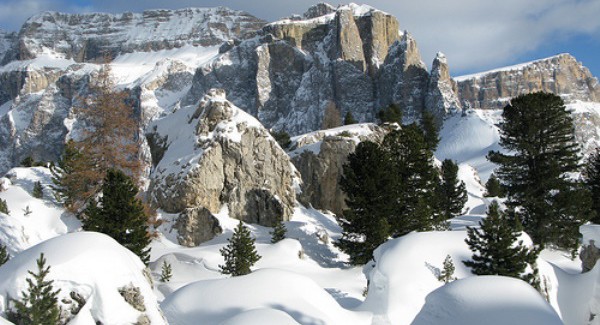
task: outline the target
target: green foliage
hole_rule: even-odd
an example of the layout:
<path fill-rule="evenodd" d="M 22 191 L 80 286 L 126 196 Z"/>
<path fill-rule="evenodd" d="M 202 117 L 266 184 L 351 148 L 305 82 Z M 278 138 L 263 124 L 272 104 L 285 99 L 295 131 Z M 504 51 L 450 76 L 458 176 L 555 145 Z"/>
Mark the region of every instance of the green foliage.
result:
<path fill-rule="evenodd" d="M 349 111 L 348 111 L 345 116 L 344 119 L 344 125 L 346 125 L 357 124 L 358 122 L 353 116 L 351 112 Z"/>
<path fill-rule="evenodd" d="M 7 317 L 11 322 L 21 325 L 56 325 L 60 324 L 60 309 L 58 305 L 58 294 L 60 290 L 53 291 L 52 280 L 48 281 L 46 278 L 50 270 L 50 266 L 45 266 L 46 260 L 42 253 L 37 261 L 38 273 L 28 272 L 33 278 L 27 278 L 28 290 L 22 292 L 22 298 L 20 301 L 12 300 L 14 307 L 11 311 L 7 312 Z"/>
<path fill-rule="evenodd" d="M 439 129 L 438 124 L 434 115 L 427 111 L 423 111 L 421 121 L 421 128 L 423 129 L 425 141 L 427 144 L 427 148 L 433 152 L 436 150 L 440 141 L 439 134 Z"/>
<path fill-rule="evenodd" d="M 8 253 L 6 245 L 0 244 L 0 266 L 1 266 L 6 263 L 10 259 L 10 255 Z"/>
<path fill-rule="evenodd" d="M 169 282 L 172 276 L 172 265 L 165 261 L 163 261 L 160 281 L 163 282 Z"/>
<path fill-rule="evenodd" d="M 262 257 L 257 254 L 255 246 L 255 239 L 251 237 L 249 229 L 245 227 L 241 221 L 240 221 L 231 238 L 228 239 L 228 244 L 219 251 L 224 258 L 225 264 L 219 266 L 222 274 L 228 274 L 235 276 L 245 275 L 251 273 L 251 267 Z"/>
<path fill-rule="evenodd" d="M 119 170 L 113 169 L 109 169 L 103 182 L 102 189 L 102 195 L 98 202 L 92 200 L 84 212 L 83 229 L 87 231 L 91 231 L 100 232 L 108 235 L 140 257 L 145 264 L 148 264 L 150 251 L 149 245 L 151 240 L 147 231 L 148 218 L 145 213 L 144 208 L 141 201 L 136 198 L 138 191 L 131 178 Z"/>
<path fill-rule="evenodd" d="M 585 164 L 583 173 L 585 186 L 591 194 L 592 202 L 592 209 L 595 213 L 595 214 L 591 221 L 597 224 L 600 224 L 600 149 L 596 149 L 596 151 L 589 156 Z"/>
<path fill-rule="evenodd" d="M 287 230 L 282 220 L 278 221 L 274 228 L 272 232 L 270 232 L 271 236 L 271 243 L 276 243 L 286 238 L 286 234 Z"/>
<path fill-rule="evenodd" d="M 43 189 L 42 185 L 40 181 L 38 181 L 34 183 L 33 191 L 32 192 L 32 196 L 39 199 L 43 198 Z"/>
<path fill-rule="evenodd" d="M 401 107 L 396 104 L 390 104 L 389 106 L 380 110 L 377 114 L 377 116 L 381 123 L 398 123 L 400 126 L 402 123 L 402 112 Z"/>
<path fill-rule="evenodd" d="M 271 135 L 273 136 L 280 146 L 280 147 L 284 149 L 288 149 L 291 144 L 291 141 L 290 136 L 286 131 L 282 130 L 278 131 L 271 131 Z"/>
<path fill-rule="evenodd" d="M 0 198 L 0 212 L 4 213 L 8 215 L 10 214 L 10 212 L 8 208 L 6 200 Z"/>
<path fill-rule="evenodd" d="M 464 182 L 458 179 L 458 165 L 448 158 L 442 162 L 441 173 L 441 181 L 436 190 L 436 197 L 441 217 L 441 221 L 444 221 L 453 218 L 461 213 L 467 200 L 467 195 L 466 186 Z"/>
<path fill-rule="evenodd" d="M 20 165 L 22 167 L 33 167 L 35 163 L 32 157 L 31 156 L 27 156 L 27 157 L 21 160 Z"/>
<path fill-rule="evenodd" d="M 30 208 L 30 207 L 28 204 L 24 210 L 23 208 L 23 213 L 25 217 L 29 217 L 33 212 Z"/>
<path fill-rule="evenodd" d="M 569 177 L 569 173 L 577 172 L 579 168 L 579 148 L 575 140 L 572 118 L 560 97 L 552 94 L 539 92 L 516 97 L 503 109 L 503 121 L 499 125 L 501 132 L 500 144 L 509 154 L 498 152 L 490 152 L 488 158 L 499 166 L 496 172 L 507 192 L 507 206 L 513 211 L 512 215 L 523 223 L 524 229 L 536 244 L 543 246 L 550 244 L 566 249 L 576 250 L 578 246 L 577 233 L 580 226 L 592 217 L 590 196 L 573 180 Z"/>
<path fill-rule="evenodd" d="M 454 277 L 455 267 L 452 259 L 450 255 L 447 255 L 443 263 L 443 268 L 438 277 L 438 280 L 447 284 L 448 283 L 453 281 L 457 279 Z"/>
<path fill-rule="evenodd" d="M 488 180 L 485 185 L 486 189 L 486 193 L 483 195 L 486 197 L 504 197 L 505 195 L 504 190 L 499 180 L 496 176 L 495 174 L 492 174 Z"/>
<path fill-rule="evenodd" d="M 464 264 L 472 269 L 472 273 L 478 275 L 499 275 L 520 278 L 528 282 L 534 287 L 539 288 L 539 280 L 537 276 L 537 270 L 535 264 L 540 250 L 534 249 L 530 249 L 523 245 L 522 241 L 517 241 L 521 231 L 517 225 L 506 217 L 504 213 L 500 211 L 497 202 L 494 201 L 488 208 L 487 218 L 480 222 L 480 229 L 472 227 L 467 227 L 468 237 L 465 241 L 474 253 L 471 260 L 463 261 Z M 525 273 L 528 266 L 535 271 L 532 273 Z"/>

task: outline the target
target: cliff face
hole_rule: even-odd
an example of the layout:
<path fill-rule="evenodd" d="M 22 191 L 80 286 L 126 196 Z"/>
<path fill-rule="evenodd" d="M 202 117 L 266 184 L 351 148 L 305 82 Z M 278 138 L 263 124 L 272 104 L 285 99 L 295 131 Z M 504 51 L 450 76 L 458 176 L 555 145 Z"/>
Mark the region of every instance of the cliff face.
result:
<path fill-rule="evenodd" d="M 523 94 L 539 91 L 549 92 L 559 95 L 568 103 L 578 100 L 588 102 L 600 102 L 600 86 L 597 79 L 579 62 L 569 54 L 562 54 L 556 56 L 511 67 L 507 67 L 478 74 L 455 78 L 458 84 L 458 92 L 463 105 L 473 108 L 494 109 L 499 109 L 504 107 L 510 98 Z"/>

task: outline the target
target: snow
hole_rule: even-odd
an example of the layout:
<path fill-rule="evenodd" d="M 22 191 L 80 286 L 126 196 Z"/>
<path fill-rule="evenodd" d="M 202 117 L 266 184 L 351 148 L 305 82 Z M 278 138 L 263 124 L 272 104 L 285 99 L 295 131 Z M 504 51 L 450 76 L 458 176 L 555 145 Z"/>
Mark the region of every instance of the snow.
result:
<path fill-rule="evenodd" d="M 361 142 L 361 138 L 367 137 L 373 134 L 375 129 L 376 125 L 372 123 L 363 123 L 361 124 L 352 124 L 329 129 L 316 131 L 297 136 L 291 138 L 291 148 L 295 148 L 288 154 L 292 157 L 299 155 L 305 151 L 310 151 L 317 155 L 320 151 L 320 148 L 322 141 L 325 137 L 338 136 L 342 136 L 352 140 L 356 143 Z"/>
<path fill-rule="evenodd" d="M 522 70 L 530 66 L 540 62 L 549 61 L 553 59 L 558 58 L 565 55 L 570 55 L 567 53 L 562 53 L 557 55 L 541 59 L 534 60 L 529 62 L 522 63 L 515 65 L 498 68 L 491 70 L 477 73 L 468 75 L 459 76 L 452 78 L 456 81 L 459 82 L 472 79 L 478 79 L 497 72 L 508 71 L 515 71 Z"/>
<path fill-rule="evenodd" d="M 436 290 L 427 296 L 425 304 L 413 322 L 412 325 L 432 325 L 436 324 L 455 325 L 478 325 L 484 323 L 488 325 L 521 324 L 525 325 L 534 324 L 562 324 L 561 320 L 556 313 L 544 300 L 537 291 L 523 281 L 513 278 L 494 276 L 479 276 L 455 281 Z"/>

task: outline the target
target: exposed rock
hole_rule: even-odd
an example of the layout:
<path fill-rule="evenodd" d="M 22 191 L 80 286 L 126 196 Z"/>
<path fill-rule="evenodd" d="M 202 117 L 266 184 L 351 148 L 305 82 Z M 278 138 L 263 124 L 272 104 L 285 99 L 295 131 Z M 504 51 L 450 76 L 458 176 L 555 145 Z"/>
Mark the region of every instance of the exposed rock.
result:
<path fill-rule="evenodd" d="M 600 257 L 600 248 L 596 247 L 594 240 L 590 240 L 588 245 L 583 245 L 582 249 L 580 253 L 580 258 L 582 262 L 582 273 L 588 272 L 593 269 L 597 262 Z"/>
<path fill-rule="evenodd" d="M 131 284 L 126 286 L 119 288 L 119 294 L 123 297 L 125 301 L 135 309 L 142 312 L 146 312 L 146 307 L 144 303 L 144 298 L 141 293 L 139 288 Z"/>
<path fill-rule="evenodd" d="M 317 4 L 312 6 L 303 14 L 303 18 L 306 19 L 310 19 L 320 17 L 335 12 L 335 8 L 329 4 L 325 3 L 319 3 Z"/>
<path fill-rule="evenodd" d="M 203 207 L 187 209 L 180 214 L 174 226 L 178 231 L 179 236 L 177 241 L 182 245 L 192 247 L 196 246 L 203 242 L 207 241 L 222 233 L 222 229 L 218 221 L 209 210 Z"/>
<path fill-rule="evenodd" d="M 562 54 L 553 57 L 515 66 L 502 68 L 474 75 L 464 76 L 456 78 L 458 85 L 460 99 L 472 108 L 495 109 L 503 108 L 510 98 L 523 94 L 540 91 L 548 92 L 559 95 L 568 103 L 576 100 L 600 102 L 600 86 L 597 79 L 585 67 L 569 54 Z"/>
<path fill-rule="evenodd" d="M 311 205 L 315 208 L 331 211 L 337 215 L 341 215 L 346 206 L 345 200 L 346 196 L 340 187 L 339 182 L 343 173 L 343 166 L 347 161 L 348 155 L 354 152 L 358 143 L 362 141 L 369 141 L 380 142 L 387 132 L 384 128 L 371 124 L 362 124 L 342 127 L 334 129 L 315 132 L 299 137 L 295 143 L 295 149 L 290 154 L 292 161 L 302 176 L 301 192 L 298 196 L 299 201 L 306 205 Z"/>
<path fill-rule="evenodd" d="M 197 107 L 188 107 L 156 122 L 156 133 L 163 137 L 168 136 L 169 142 L 165 157 L 158 163 L 152 176 L 151 193 L 158 206 L 168 212 L 178 213 L 191 208 L 204 208 L 212 213 L 218 213 L 223 205 L 227 205 L 231 217 L 248 222 L 271 226 L 280 220 L 288 220 L 292 212 L 295 199 L 294 183 L 296 172 L 287 155 L 279 146 L 266 129 L 255 119 L 227 101 L 223 90 L 210 90 Z M 202 238 L 207 238 L 211 231 L 198 229 L 202 227 L 215 228 L 214 223 L 208 217 L 209 225 L 196 221 L 185 221 L 185 216 L 178 230 L 186 243 L 195 243 L 202 239 L 194 238 L 196 231 L 202 231 Z M 201 209 L 196 211 L 205 211 L 198 215 L 206 216 L 206 211 Z M 178 130 L 173 130 L 171 125 L 177 125 Z M 193 229 L 190 234 L 187 228 Z"/>
<path fill-rule="evenodd" d="M 427 94 L 425 100 L 425 108 L 436 117 L 437 122 L 441 124 L 445 116 L 450 113 L 461 111 L 461 105 L 457 93 L 457 83 L 450 77 L 449 70 L 446 58 L 443 53 L 437 53 L 436 57 L 433 62 L 429 80 Z"/>

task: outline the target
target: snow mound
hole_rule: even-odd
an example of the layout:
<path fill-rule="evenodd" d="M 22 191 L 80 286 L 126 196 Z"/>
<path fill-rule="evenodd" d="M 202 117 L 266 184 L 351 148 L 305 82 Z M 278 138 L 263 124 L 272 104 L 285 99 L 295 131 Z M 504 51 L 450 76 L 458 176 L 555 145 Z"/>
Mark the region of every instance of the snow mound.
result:
<path fill-rule="evenodd" d="M 135 324 L 143 314 L 154 324 L 165 324 L 158 307 L 156 297 L 144 272 L 145 267 L 138 257 L 111 238 L 103 234 L 88 232 L 80 232 L 63 235 L 43 242 L 20 253 L 0 267 L 0 312 L 5 313 L 7 306 L 6 297 L 20 297 L 20 293 L 27 289 L 28 270 L 37 272 L 36 260 L 43 252 L 47 260 L 46 265 L 51 267 L 48 279 L 54 280 L 53 287 L 60 290 L 59 301 L 65 298 L 69 299 L 69 293 L 75 292 L 81 295 L 87 302 L 70 324 L 94 324 L 98 322 L 105 324 Z M 119 294 L 119 287 L 138 287 L 143 300 L 143 313 L 135 309 Z M 62 304 L 62 309 L 69 310 L 69 305 Z"/>
<path fill-rule="evenodd" d="M 223 325 L 295 325 L 299 324 L 291 316 L 284 312 L 279 310 L 273 309 L 255 309 L 253 310 L 246 311 L 235 316 L 220 324 Z"/>
<path fill-rule="evenodd" d="M 553 309 L 546 302 L 538 292 L 525 282 L 517 279 L 497 276 L 478 276 L 456 281 L 442 287 L 428 295 L 424 306 L 412 324 L 417 325 L 441 324 L 450 325 L 478 325 L 484 323 L 488 325 L 519 324 L 543 324 L 547 325 L 556 324 L 562 324 L 561 320 Z"/>
<path fill-rule="evenodd" d="M 341 307 L 328 293 L 307 277 L 291 272 L 269 269 L 261 269 L 249 275 L 224 279 L 199 281 L 186 286 L 178 290 L 166 298 L 161 305 L 170 325 L 197 324 L 199 319 L 206 324 L 220 324 L 237 316 L 241 319 L 250 318 L 258 321 L 257 314 L 238 315 L 254 309 L 261 308 L 260 314 L 278 314 L 278 318 L 287 321 L 279 324 L 286 324 L 290 320 L 280 313 L 285 313 L 298 323 L 303 324 L 371 324 L 371 318 L 369 313 L 356 312 L 349 311 Z M 232 324 L 241 324 L 235 317 Z"/>

